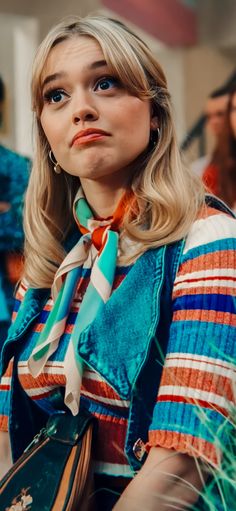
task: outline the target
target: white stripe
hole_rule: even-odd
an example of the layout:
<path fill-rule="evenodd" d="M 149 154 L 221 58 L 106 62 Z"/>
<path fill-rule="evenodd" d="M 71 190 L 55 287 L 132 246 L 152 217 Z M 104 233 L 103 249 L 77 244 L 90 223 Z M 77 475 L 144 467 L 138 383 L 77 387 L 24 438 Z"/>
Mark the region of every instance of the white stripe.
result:
<path fill-rule="evenodd" d="M 37 396 L 42 394 L 43 395 L 54 390 L 57 386 L 58 385 L 53 385 L 55 386 L 41 387 L 25 389 L 25 392 L 31 397 Z M 43 396 L 42 397 L 43 399 Z"/>
<path fill-rule="evenodd" d="M 106 303 L 110 296 L 111 292 L 111 286 L 104 275 L 99 268 L 97 264 L 97 260 L 96 260 L 93 267 L 91 274 L 91 282 L 101 297 L 104 302 L 105 303 Z"/>
<path fill-rule="evenodd" d="M 165 363 L 169 360 L 174 359 L 181 359 L 183 358 L 187 360 L 188 359 L 192 360 L 196 359 L 198 362 L 202 362 L 211 363 L 215 365 L 217 365 L 217 364 L 221 367 L 227 368 L 233 370 L 234 372 L 235 368 L 235 365 L 231 362 L 224 361 L 220 359 L 215 358 L 206 356 L 207 355 L 191 354 L 183 352 L 172 352 L 166 356 Z"/>
<path fill-rule="evenodd" d="M 22 297 L 23 298 L 27 290 L 28 286 L 27 287 L 25 282 L 21 282 L 18 289 L 16 295 L 17 293 L 17 297 L 19 293 Z"/>
<path fill-rule="evenodd" d="M 161 386 L 157 396 L 166 396 L 164 395 L 173 396 L 182 396 L 186 398 L 186 401 L 188 398 L 192 399 L 201 400 L 225 409 L 230 410 L 235 404 L 223 396 L 221 396 L 212 392 L 205 391 L 198 389 L 187 387 L 174 385 L 168 385 L 164 386 Z"/>
<path fill-rule="evenodd" d="M 225 368 L 221 366 L 215 364 L 211 364 L 203 361 L 198 362 L 200 361 L 179 360 L 174 358 L 172 359 L 168 359 L 166 360 L 164 368 L 172 367 L 176 368 L 195 369 L 200 370 L 198 371 L 213 373 L 218 374 L 216 375 L 227 377 L 231 379 L 233 375 L 233 371 L 232 368 Z"/>
<path fill-rule="evenodd" d="M 213 287 L 221 288 L 225 287 L 231 289 L 231 288 L 236 289 L 236 281 L 230 280 L 231 279 L 225 280 L 221 280 L 215 279 L 213 280 L 204 280 L 196 282 L 190 282 L 186 283 L 184 282 L 178 283 L 174 285 L 174 292 L 181 289 L 187 289 L 203 287 L 208 287 L 215 288 Z"/>
<path fill-rule="evenodd" d="M 55 367 L 51 364 L 46 363 L 44 367 L 42 369 L 42 374 L 52 374 L 52 375 L 56 374 L 60 375 L 64 375 L 64 368 L 63 366 L 57 367 Z M 18 365 L 18 374 L 24 375 L 24 374 L 28 375 L 29 374 L 28 367 L 26 363 L 24 365 L 20 363 Z"/>
<path fill-rule="evenodd" d="M 93 371 L 85 370 L 83 374 L 83 378 L 87 378 L 85 379 L 101 382 L 106 382 L 105 379 L 100 376 L 97 372 Z"/>
<path fill-rule="evenodd" d="M 234 238 L 236 237 L 236 220 L 224 214 L 220 214 L 210 216 L 204 219 L 200 219 L 195 221 L 192 226 L 187 237 L 184 249 L 183 254 L 185 254 L 190 250 L 198 246 L 204 245 L 221 239 Z"/>
<path fill-rule="evenodd" d="M 83 396 L 90 397 L 94 400 L 97 401 L 102 402 L 105 404 L 110 404 L 116 406 L 128 408 L 130 405 L 130 401 L 124 401 L 116 399 L 112 399 L 101 396 L 99 396 L 93 393 L 87 392 L 89 391 L 82 390 L 81 393 Z"/>
<path fill-rule="evenodd" d="M 94 471 L 99 474 L 104 474 L 114 476 L 121 476 L 129 478 L 129 477 L 133 478 L 134 474 L 129 465 L 125 465 L 114 463 L 101 462 L 95 461 L 93 465 Z"/>
<path fill-rule="evenodd" d="M 0 380 L 0 385 L 10 385 L 11 381 L 11 377 L 2 376 L 2 378 Z"/>
<path fill-rule="evenodd" d="M 236 277 L 236 269 L 232 268 L 226 268 L 220 267 L 222 268 L 217 268 L 206 270 L 195 271 L 183 274 L 176 277 L 175 281 L 176 283 L 187 280 L 199 279 L 201 278 L 203 279 L 208 277 L 213 278 L 217 278 L 222 276 L 226 278 L 227 276 L 232 279 Z"/>

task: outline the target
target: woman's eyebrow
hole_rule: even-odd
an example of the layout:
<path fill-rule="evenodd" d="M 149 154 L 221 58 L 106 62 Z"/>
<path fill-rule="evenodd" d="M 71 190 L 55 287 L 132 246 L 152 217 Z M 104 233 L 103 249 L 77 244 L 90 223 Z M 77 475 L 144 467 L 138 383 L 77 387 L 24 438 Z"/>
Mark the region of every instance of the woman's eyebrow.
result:
<path fill-rule="evenodd" d="M 56 79 L 64 78 L 66 77 L 66 73 L 62 72 L 58 72 L 47 76 L 44 80 L 42 84 L 42 88 L 49 83 L 58 80 Z"/>
<path fill-rule="evenodd" d="M 102 67 L 107 66 L 107 64 L 106 60 L 99 60 L 101 61 L 96 61 L 92 63 L 88 66 L 88 69 L 96 69 Z"/>
<path fill-rule="evenodd" d="M 44 80 L 42 84 L 42 88 L 49 83 L 57 80 L 66 77 L 66 73 L 64 72 L 58 72 L 47 76 Z M 87 66 L 88 71 L 89 70 L 93 70 L 98 68 L 107 66 L 107 62 L 104 60 L 99 60 L 101 61 L 97 61 L 93 62 Z"/>

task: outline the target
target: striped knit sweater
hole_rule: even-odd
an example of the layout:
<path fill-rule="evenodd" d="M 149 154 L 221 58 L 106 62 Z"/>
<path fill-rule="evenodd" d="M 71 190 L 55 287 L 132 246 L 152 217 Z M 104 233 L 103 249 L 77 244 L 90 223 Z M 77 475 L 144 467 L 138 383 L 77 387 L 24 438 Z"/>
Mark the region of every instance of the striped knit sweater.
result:
<path fill-rule="evenodd" d="M 235 374 L 236 338 L 236 220 L 209 207 L 194 223 L 187 237 L 181 261 L 174 283 L 172 300 L 173 314 L 166 357 L 163 363 L 163 371 L 149 432 L 149 441 L 146 447 L 157 446 L 173 449 L 203 458 L 213 464 L 217 463 L 219 453 L 214 443 L 214 431 L 221 427 L 234 401 L 233 390 L 233 378 Z M 98 373 L 86 367 L 83 376 L 81 404 L 97 417 L 99 423 L 98 434 L 95 449 L 95 471 L 100 474 L 129 477 L 133 476 L 124 452 L 129 406 L 129 401 L 122 401 L 120 397 Z M 93 257 L 89 257 L 81 271 L 81 278 L 65 330 L 57 350 L 48 361 L 42 374 L 34 379 L 28 372 L 26 362 L 52 306 L 52 300 L 49 299 L 39 317 L 38 321 L 28 333 L 25 346 L 20 356 L 18 371 L 21 384 L 31 399 L 50 413 L 54 412 L 50 398 L 57 387 L 66 385 L 63 361 L 78 310 L 89 281 Z M 8 421 L 12 360 L 0 383 L 0 429 L 7 431 Z M 132 266 L 125 267 L 117 266 L 114 287 L 118 287 Z M 27 288 L 22 283 L 16 295 L 15 316 Z"/>

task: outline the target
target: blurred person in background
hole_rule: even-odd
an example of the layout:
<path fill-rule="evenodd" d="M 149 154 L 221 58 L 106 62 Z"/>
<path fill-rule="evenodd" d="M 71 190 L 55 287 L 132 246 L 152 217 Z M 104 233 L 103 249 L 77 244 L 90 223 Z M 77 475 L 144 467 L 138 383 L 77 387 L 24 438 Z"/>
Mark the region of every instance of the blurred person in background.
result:
<path fill-rule="evenodd" d="M 24 237 L 22 225 L 22 208 L 23 196 L 28 182 L 28 178 L 30 162 L 28 158 L 21 156 L 5 147 L 0 142 L 0 345 L 6 337 L 6 334 L 11 320 L 11 316 L 13 305 L 13 294 L 15 285 L 20 277 L 22 266 L 22 250 Z M 3 81 L 0 76 L 0 125 L 2 124 L 5 98 L 5 87 Z"/>
<path fill-rule="evenodd" d="M 229 91 L 227 87 L 223 87 L 218 89 L 211 93 L 207 100 L 205 110 L 206 123 L 206 127 L 208 131 L 214 140 L 215 146 L 217 145 L 223 132 L 229 97 Z M 192 171 L 201 177 L 207 168 L 215 165 L 214 160 L 215 148 L 211 153 L 203 156 L 194 161 L 191 165 Z"/>
<path fill-rule="evenodd" d="M 230 92 L 227 111 L 225 116 L 224 116 L 223 129 L 221 127 L 221 134 L 214 152 L 212 162 L 205 170 L 203 174 L 203 181 L 211 193 L 215 194 L 224 201 L 236 212 L 236 85 Z"/>

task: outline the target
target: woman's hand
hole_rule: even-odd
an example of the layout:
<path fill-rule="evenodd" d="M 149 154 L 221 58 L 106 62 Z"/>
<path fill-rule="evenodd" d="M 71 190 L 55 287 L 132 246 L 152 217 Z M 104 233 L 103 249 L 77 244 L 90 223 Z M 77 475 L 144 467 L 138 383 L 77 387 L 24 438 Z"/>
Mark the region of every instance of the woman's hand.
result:
<path fill-rule="evenodd" d="M 12 465 L 10 442 L 9 434 L 7 432 L 1 431 L 0 432 L 0 479 L 3 479 L 2 478 L 10 468 Z"/>
<path fill-rule="evenodd" d="M 182 454 L 169 449 L 152 447 L 146 461 L 140 471 L 128 486 L 113 509 L 115 511 L 171 511 L 174 509 L 183 510 L 190 509 L 193 504 L 198 500 L 200 492 L 206 479 L 206 475 L 201 473 L 200 468 L 195 459 L 186 454 Z"/>

